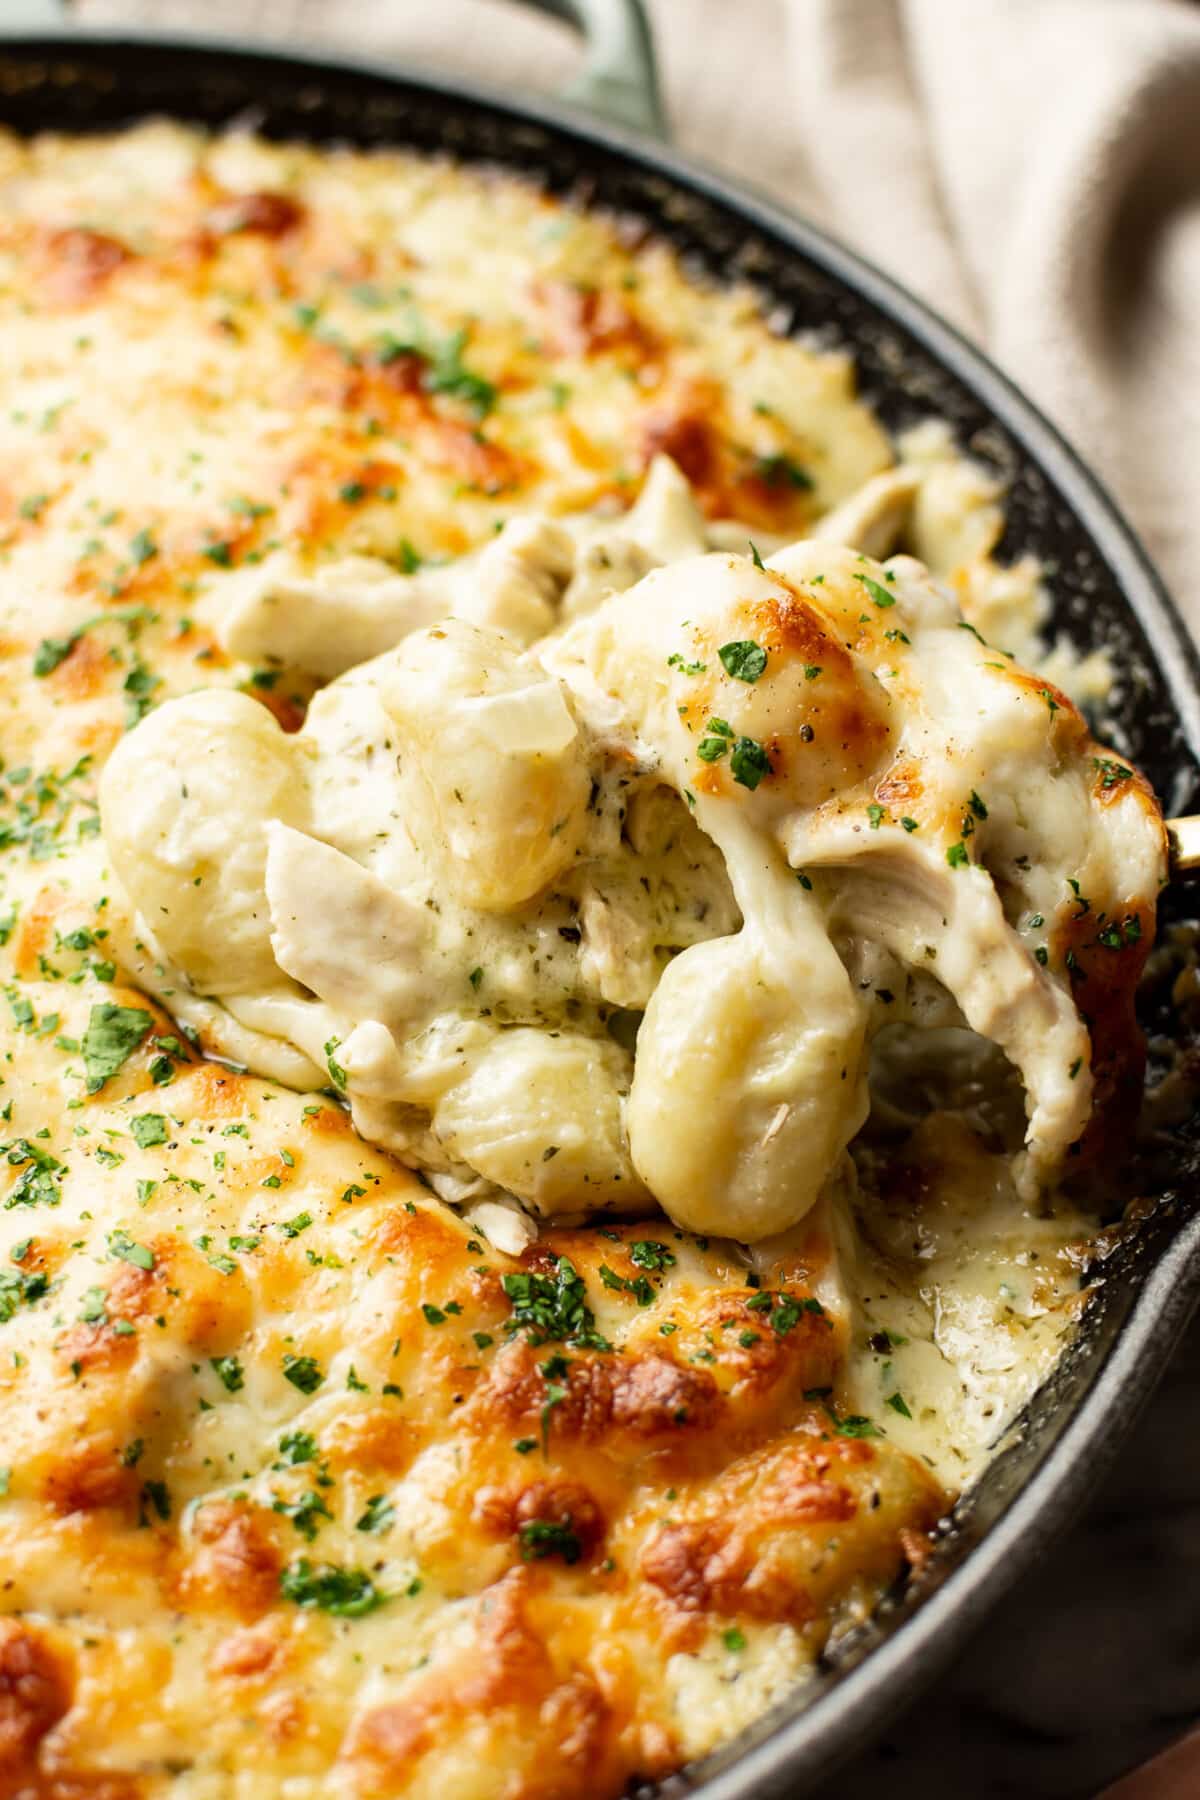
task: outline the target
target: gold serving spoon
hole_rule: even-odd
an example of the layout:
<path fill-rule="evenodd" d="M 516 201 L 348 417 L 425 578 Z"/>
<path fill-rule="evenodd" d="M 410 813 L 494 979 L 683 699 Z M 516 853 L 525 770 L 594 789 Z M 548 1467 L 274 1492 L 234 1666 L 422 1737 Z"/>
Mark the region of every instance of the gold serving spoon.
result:
<path fill-rule="evenodd" d="M 1173 876 L 1200 869 L 1200 815 L 1192 815 L 1166 822 L 1168 838 L 1170 866 Z"/>

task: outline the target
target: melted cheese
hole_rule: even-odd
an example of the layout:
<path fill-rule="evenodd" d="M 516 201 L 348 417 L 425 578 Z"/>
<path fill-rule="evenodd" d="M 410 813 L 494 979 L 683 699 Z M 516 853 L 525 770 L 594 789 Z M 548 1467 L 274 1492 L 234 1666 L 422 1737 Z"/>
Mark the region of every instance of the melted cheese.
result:
<path fill-rule="evenodd" d="M 867 1113 L 867 1033 L 888 1015 L 872 996 L 892 978 L 933 977 L 966 1026 L 1002 1049 L 1024 1080 L 1029 1118 L 1020 1182 L 1028 1198 L 1053 1178 L 1090 1123 L 1098 1075 L 1119 1074 L 1134 1040 L 1130 1009 L 1166 864 L 1162 820 L 1131 772 L 1116 783 L 1071 703 L 988 645 L 914 560 L 875 561 L 814 539 L 777 551 L 766 568 L 726 554 L 687 557 L 651 573 L 523 654 L 506 634 L 449 616 L 331 683 L 290 738 L 249 701 L 217 691 L 167 703 L 127 737 L 108 763 L 101 792 L 105 837 L 144 934 L 188 984 L 225 999 L 244 1024 L 276 1025 L 348 1093 L 360 1131 L 433 1171 L 487 1183 L 537 1214 L 584 1215 L 661 1205 L 678 1225 L 748 1241 L 786 1231 L 812 1206 Z M 605 984 L 599 918 L 583 898 L 631 873 L 620 989 Z M 661 811 L 675 794 L 670 840 L 652 861 L 615 822 L 647 796 Z M 634 1053 L 613 1039 L 612 998 L 644 1008 Z M 1109 988 L 1107 1016 L 1090 1016 L 1083 951 Z M 885 974 L 856 988 L 846 962 L 882 953 Z M 195 946 L 207 931 L 229 945 L 216 962 Z M 677 919 L 689 883 L 703 904 Z M 363 818 L 345 793 L 371 797 Z M 239 996 L 259 988 L 254 1017 Z"/>
<path fill-rule="evenodd" d="M 897 452 L 854 390 L 850 359 L 773 335 L 754 295 L 692 282 L 669 251 L 504 178 L 399 156 L 316 150 L 147 125 L 108 140 L 0 137 L 0 927 L 3 1150 L 0 1250 L 0 1791 L 135 1800 L 257 1798 L 605 1800 L 729 1738 L 790 1686 L 923 1554 L 950 1487 L 969 1477 L 1074 1315 L 1083 1220 L 1031 1218 L 963 1112 L 857 1146 L 858 1203 L 842 1156 L 801 1224 L 749 1252 L 653 1218 L 527 1236 L 501 1188 L 552 1214 L 588 1174 L 610 1198 L 626 1180 L 634 1024 L 684 960 L 736 940 L 777 995 L 814 947 L 827 983 L 887 985 L 906 1016 L 946 1023 L 940 992 L 871 952 L 817 869 L 780 942 L 760 929 L 787 874 L 782 840 L 756 877 L 762 839 L 697 824 L 673 786 L 609 755 L 580 827 L 578 761 L 599 755 L 600 729 L 557 676 L 506 651 L 499 691 L 474 695 L 439 661 L 464 747 L 486 739 L 503 752 L 482 774 L 464 748 L 472 831 L 508 848 L 498 817 L 523 759 L 540 759 L 542 801 L 586 837 L 587 867 L 511 910 L 566 846 L 530 834 L 472 875 L 472 904 L 434 911 L 457 840 L 452 786 L 422 733 L 419 661 L 393 697 L 412 735 L 412 768 L 396 771 L 393 721 L 368 660 L 446 611 L 524 647 L 684 555 L 847 536 L 870 555 L 920 554 L 983 632 L 1022 650 L 1042 604 L 1037 568 L 996 564 L 1000 501 L 935 429 Z M 787 1083 L 827 1066 L 770 1014 L 743 1016 L 740 1042 L 779 1045 Z M 1106 958 L 1054 891 L 1052 944 L 1099 979 Z M 441 996 L 397 1095 L 391 1024 L 427 1006 Z M 172 912 L 138 922 L 113 869 L 152 873 Z M 1126 809 L 1134 777 L 1113 761 L 1097 772 L 1098 804 Z M 454 1212 L 367 1136 L 425 1166 Z M 629 742 L 619 682 L 604 714 L 611 743 Z M 890 697 L 876 711 L 893 734 L 920 710 Z M 404 823 L 415 787 L 430 840 L 415 847 Z M 858 1098 L 834 1118 L 829 1152 L 856 1129 Z M 106 763 L 113 818 L 99 836 L 96 787 Z M 336 905 L 353 934 L 304 931 Z M 531 1093 L 564 1139 L 530 1133 Z M 356 1133 L 330 1080 L 354 1077 Z M 155 951 L 160 929 L 197 985 Z"/>

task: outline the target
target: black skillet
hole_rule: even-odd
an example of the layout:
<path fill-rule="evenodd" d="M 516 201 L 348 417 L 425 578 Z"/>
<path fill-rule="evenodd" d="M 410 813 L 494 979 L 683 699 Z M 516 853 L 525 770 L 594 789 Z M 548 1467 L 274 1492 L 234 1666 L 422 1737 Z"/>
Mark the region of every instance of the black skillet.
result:
<path fill-rule="evenodd" d="M 128 31 L 80 34 L 63 24 L 52 0 L 3 0 L 0 48 L 0 122 L 18 130 L 105 131 L 152 113 L 216 128 L 247 117 L 267 136 L 406 148 L 510 166 L 562 193 L 645 220 L 701 271 L 756 283 L 794 331 L 814 331 L 854 351 L 863 393 L 893 431 L 931 413 L 950 420 L 964 446 L 1002 472 L 1009 485 L 1006 555 L 1032 550 L 1053 570 L 1054 619 L 1081 647 L 1106 646 L 1120 675 L 1099 731 L 1146 770 L 1171 814 L 1200 811 L 1200 661 L 1159 580 L 1113 503 L 1051 426 L 981 355 L 899 286 L 809 225 L 665 146 L 650 44 L 637 0 L 534 0 L 587 35 L 585 70 L 561 103 L 511 97 L 435 74 L 396 74 L 351 62 L 192 38 L 167 41 Z M 705 1762 L 667 1781 L 656 1793 L 716 1800 L 800 1800 L 940 1670 L 990 1605 L 1075 1514 L 1159 1377 L 1200 1293 L 1200 1115 L 1155 1130 L 1150 1155 L 1134 1166 L 1124 1196 L 1153 1202 L 1095 1278 L 1096 1293 L 1076 1340 L 953 1519 L 925 1572 L 886 1602 L 815 1680 Z M 1166 1000 L 1150 992 L 1147 1021 L 1163 1044 L 1182 1031 Z M 1181 911 L 1177 896 L 1166 896 L 1167 923 Z"/>

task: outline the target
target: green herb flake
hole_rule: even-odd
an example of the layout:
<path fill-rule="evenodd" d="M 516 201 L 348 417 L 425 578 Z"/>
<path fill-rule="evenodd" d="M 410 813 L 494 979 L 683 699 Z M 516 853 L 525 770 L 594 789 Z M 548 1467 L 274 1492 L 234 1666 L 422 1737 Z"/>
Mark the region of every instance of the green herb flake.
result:
<path fill-rule="evenodd" d="M 522 1560 L 527 1562 L 559 1557 L 569 1565 L 577 1564 L 582 1554 L 582 1545 L 578 1535 L 572 1528 L 569 1514 L 564 1521 L 535 1519 L 521 1524 L 518 1531 Z"/>
<path fill-rule="evenodd" d="M 882 609 L 891 608 L 895 603 L 895 596 L 871 577 L 864 574 L 855 574 L 853 578 L 861 584 L 876 607 Z"/>
<path fill-rule="evenodd" d="M 237 1355 L 229 1354 L 224 1356 L 209 1359 L 212 1368 L 226 1391 L 233 1393 L 240 1391 L 244 1386 L 244 1371 Z"/>
<path fill-rule="evenodd" d="M 814 484 L 808 473 L 788 456 L 780 453 L 755 456 L 753 465 L 754 473 L 768 488 L 777 489 L 789 486 L 798 490 L 811 490 Z"/>
<path fill-rule="evenodd" d="M 132 539 L 129 548 L 129 556 L 134 565 L 140 567 L 158 555 L 158 547 L 149 529 L 142 528 Z"/>
<path fill-rule="evenodd" d="M 340 1045 L 341 1039 L 337 1037 L 333 1037 L 324 1044 L 324 1051 L 326 1058 L 328 1071 L 336 1087 L 344 1091 L 347 1085 L 346 1073 L 343 1067 L 335 1061 L 333 1053 Z"/>
<path fill-rule="evenodd" d="M 738 737 L 731 756 L 730 767 L 734 781 L 752 791 L 757 788 L 763 777 L 771 772 L 771 764 L 764 746 L 755 740 L 747 737 Z"/>
<path fill-rule="evenodd" d="M 1133 778 L 1133 770 L 1108 758 L 1092 758 L 1093 766 L 1101 777 L 1099 785 L 1102 790 L 1110 790 L 1120 784 Z"/>
<path fill-rule="evenodd" d="M 675 1266 L 677 1260 L 675 1254 L 664 1244 L 655 1240 L 639 1240 L 629 1244 L 629 1256 L 636 1266 L 652 1271 L 661 1271 Z"/>
<path fill-rule="evenodd" d="M 107 1243 L 110 1253 L 117 1258 L 148 1272 L 155 1268 L 155 1258 L 149 1248 L 131 1240 L 123 1230 L 117 1229 L 108 1234 Z"/>
<path fill-rule="evenodd" d="M 300 1558 L 281 1571 L 280 1588 L 283 1597 L 303 1608 L 324 1611 L 334 1616 L 354 1618 L 362 1617 L 384 1604 L 387 1597 L 376 1588 L 370 1575 L 365 1570 L 326 1563 L 314 1566 L 305 1558 Z"/>
<path fill-rule="evenodd" d="M 667 665 L 688 676 L 695 676 L 706 671 L 707 664 L 700 661 L 687 661 L 681 652 L 675 652 L 667 657 Z"/>
<path fill-rule="evenodd" d="M 122 1068 L 127 1059 L 142 1042 L 153 1025 L 152 1015 L 142 1009 L 125 1007 L 106 1002 L 93 1005 L 82 1043 L 88 1093 L 95 1093 Z"/>
<path fill-rule="evenodd" d="M 309 1433 L 301 1430 L 293 1430 L 283 1434 L 279 1442 L 280 1459 L 275 1467 L 287 1467 L 298 1466 L 316 1459 L 318 1452 L 315 1438 Z"/>
<path fill-rule="evenodd" d="M 133 1117 L 130 1121 L 130 1131 L 136 1142 L 141 1148 L 147 1148 L 167 1142 L 168 1136 L 165 1117 L 161 1114 L 148 1112 Z"/>
<path fill-rule="evenodd" d="M 361 1532 L 372 1533 L 381 1533 L 391 1529 L 395 1522 L 395 1507 L 385 1495 L 376 1495 L 369 1498 L 365 1510 L 356 1522 L 356 1529 Z"/>
<path fill-rule="evenodd" d="M 733 640 L 721 646 L 717 653 L 726 672 L 733 678 L 748 684 L 755 684 L 765 671 L 767 663 L 767 652 L 762 646 L 752 640 Z"/>
<path fill-rule="evenodd" d="M 588 1304 L 586 1285 L 568 1258 L 559 1256 L 553 1276 L 527 1271 L 507 1273 L 501 1277 L 502 1288 L 512 1307 L 512 1313 L 504 1328 L 510 1336 L 523 1330 L 534 1347 L 550 1342 L 561 1342 L 607 1351 L 613 1346 L 596 1331 L 594 1314 Z"/>
<path fill-rule="evenodd" d="M 283 1358 L 282 1371 L 286 1379 L 303 1393 L 310 1394 L 320 1387 L 324 1379 L 324 1375 L 317 1360 L 310 1356 L 298 1356 L 286 1352 Z"/>

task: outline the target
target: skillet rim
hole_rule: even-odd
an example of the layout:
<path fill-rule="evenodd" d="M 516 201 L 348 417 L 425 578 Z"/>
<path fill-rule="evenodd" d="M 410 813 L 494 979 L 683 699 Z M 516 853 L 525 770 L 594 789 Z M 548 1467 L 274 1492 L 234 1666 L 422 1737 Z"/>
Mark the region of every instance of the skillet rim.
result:
<path fill-rule="evenodd" d="M 1065 1422 L 1052 1438 L 1036 1467 L 976 1540 L 964 1543 L 952 1568 L 826 1689 L 810 1698 L 801 1682 L 760 1721 L 705 1758 L 643 1793 L 711 1800 L 800 1800 L 934 1679 L 1007 1587 L 1030 1568 L 1082 1507 L 1160 1379 L 1200 1297 L 1200 1212 L 1182 1208 L 1179 1225 L 1132 1277 L 1133 1293 L 1080 1398 L 1067 1403 Z M 1111 494 L 1061 432 L 987 356 L 925 302 L 834 235 L 700 158 L 545 96 L 514 92 L 419 64 L 395 70 L 311 45 L 276 47 L 267 41 L 193 32 L 73 27 L 67 22 L 56 30 L 0 29 L 0 57 L 155 50 L 184 55 L 190 52 L 413 89 L 448 107 L 487 109 L 515 130 L 535 126 L 604 153 L 717 205 L 783 244 L 825 278 L 851 292 L 909 337 L 998 421 L 1027 462 L 1046 475 L 1110 572 L 1120 605 L 1139 624 L 1194 762 L 1200 765 L 1200 651 L 1142 544 Z"/>

